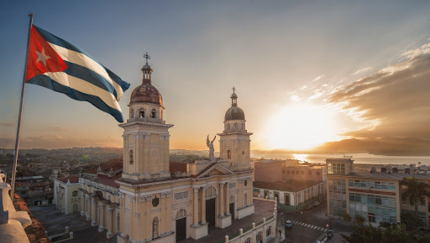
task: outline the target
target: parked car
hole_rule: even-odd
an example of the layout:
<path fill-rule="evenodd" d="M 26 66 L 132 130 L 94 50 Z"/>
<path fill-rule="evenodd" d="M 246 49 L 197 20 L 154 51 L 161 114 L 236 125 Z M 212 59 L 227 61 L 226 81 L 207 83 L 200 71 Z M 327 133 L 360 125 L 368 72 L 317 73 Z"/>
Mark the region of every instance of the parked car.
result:
<path fill-rule="evenodd" d="M 285 227 L 285 228 L 290 229 L 292 228 L 292 224 L 291 220 L 286 220 Z"/>
<path fill-rule="evenodd" d="M 316 207 L 320 205 L 321 203 L 318 201 L 317 201 L 313 203 L 313 206 Z"/>

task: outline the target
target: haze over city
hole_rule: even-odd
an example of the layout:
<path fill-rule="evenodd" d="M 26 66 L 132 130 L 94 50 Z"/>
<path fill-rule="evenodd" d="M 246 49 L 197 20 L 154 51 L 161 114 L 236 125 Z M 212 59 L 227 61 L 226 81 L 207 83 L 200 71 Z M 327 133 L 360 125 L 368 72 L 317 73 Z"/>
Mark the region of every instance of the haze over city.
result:
<path fill-rule="evenodd" d="M 172 125 L 170 145 L 172 149 L 206 149 L 206 136 L 221 132 L 225 111 L 229 106 L 233 85 L 238 96 L 238 104 L 245 112 L 248 130 L 254 133 L 251 148 L 261 150 L 281 149 L 292 150 L 309 150 L 328 142 L 350 139 L 344 143 L 334 144 L 338 150 L 347 144 L 360 151 L 378 144 L 388 150 L 403 147 L 414 146 L 418 154 L 429 149 L 430 131 L 430 98 L 428 94 L 430 74 L 430 3 L 420 1 L 406 2 L 391 2 L 358 1 L 353 3 L 340 1 L 318 2 L 285 1 L 268 2 L 261 1 L 213 2 L 188 1 L 126 2 L 109 1 L 73 2 L 57 5 L 26 1 L 3 3 L 0 16 L 4 38 L 0 39 L 1 47 L 0 71 L 2 75 L 0 94 L 0 148 L 13 148 L 14 144 L 27 37 L 28 19 L 27 14 L 34 13 L 34 24 L 77 45 L 132 85 L 120 101 L 125 120 L 128 118 L 128 104 L 132 90 L 141 83 L 145 51 L 151 56 L 149 62 L 154 71 L 152 81 L 163 96 L 165 121 Z M 27 85 L 21 136 L 21 148 L 122 147 L 122 130 L 115 119 L 85 102 L 77 102 L 63 95 L 35 85 Z M 332 145 L 328 144 L 325 151 L 330 151 Z"/>

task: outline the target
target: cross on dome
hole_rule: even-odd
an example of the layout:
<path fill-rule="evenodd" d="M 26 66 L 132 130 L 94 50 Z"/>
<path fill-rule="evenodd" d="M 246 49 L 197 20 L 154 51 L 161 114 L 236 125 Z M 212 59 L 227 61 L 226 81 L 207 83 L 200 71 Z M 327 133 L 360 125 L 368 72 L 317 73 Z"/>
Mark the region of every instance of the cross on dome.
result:
<path fill-rule="evenodd" d="M 148 60 L 152 58 L 148 55 L 148 52 L 146 52 L 143 56 L 146 60 L 146 64 L 148 64 Z"/>

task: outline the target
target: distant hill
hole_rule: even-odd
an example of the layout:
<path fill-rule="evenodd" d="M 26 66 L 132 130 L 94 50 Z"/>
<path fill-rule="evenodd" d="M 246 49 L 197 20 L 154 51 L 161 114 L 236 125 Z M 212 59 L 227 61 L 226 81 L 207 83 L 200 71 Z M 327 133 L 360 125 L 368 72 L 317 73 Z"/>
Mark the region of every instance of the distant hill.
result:
<path fill-rule="evenodd" d="M 378 155 L 395 156 L 430 156 L 430 140 L 426 140 L 415 138 L 392 138 L 370 139 L 359 139 L 353 138 L 339 141 L 329 142 L 322 144 L 322 145 L 311 150 L 288 150 L 284 149 L 266 150 L 252 150 L 251 153 L 256 154 L 283 154 L 302 153 L 306 154 L 321 153 L 325 154 L 336 153 L 366 153 Z M 122 156 L 122 148 L 107 148 L 91 147 L 89 148 L 77 148 L 55 149 L 50 150 L 44 149 L 26 149 L 20 150 L 20 154 L 24 154 L 28 153 L 33 154 L 53 154 L 57 153 L 61 154 L 68 153 L 97 154 L 117 154 L 119 157 Z M 196 155 L 204 158 L 208 158 L 209 150 L 170 149 L 170 154 L 175 155 Z M 12 154 L 13 150 L 11 149 L 4 149 L 2 153 L 6 154 L 8 153 Z M 219 158 L 219 151 L 215 151 L 215 156 Z"/>
<path fill-rule="evenodd" d="M 377 155 L 400 156 L 414 155 L 417 156 L 426 156 L 430 155 L 430 141 L 414 138 L 383 138 L 379 139 L 368 140 L 352 139 L 347 139 L 339 141 L 333 142 L 328 142 L 312 150 L 313 153 L 368 153 Z"/>

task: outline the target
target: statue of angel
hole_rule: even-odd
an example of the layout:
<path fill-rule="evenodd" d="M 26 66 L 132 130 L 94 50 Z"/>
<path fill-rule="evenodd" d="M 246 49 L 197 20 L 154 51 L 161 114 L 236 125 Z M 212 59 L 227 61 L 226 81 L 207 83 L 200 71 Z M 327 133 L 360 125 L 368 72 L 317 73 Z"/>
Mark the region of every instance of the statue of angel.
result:
<path fill-rule="evenodd" d="M 211 142 L 209 139 L 209 134 L 207 137 L 207 145 L 209 149 L 209 160 L 214 160 L 214 149 L 213 142 L 215 141 L 216 137 L 216 135 Z"/>

